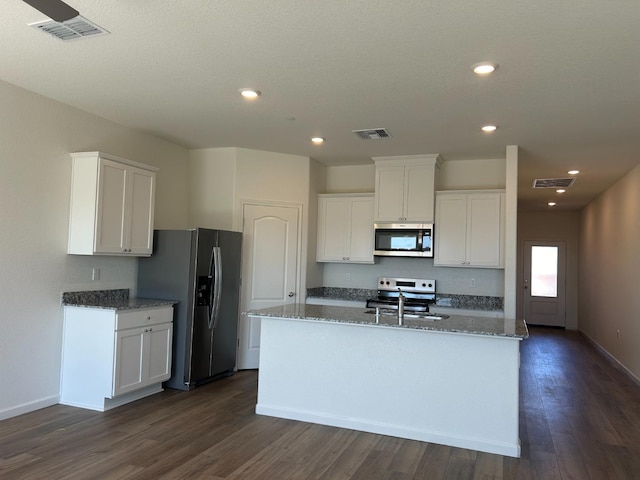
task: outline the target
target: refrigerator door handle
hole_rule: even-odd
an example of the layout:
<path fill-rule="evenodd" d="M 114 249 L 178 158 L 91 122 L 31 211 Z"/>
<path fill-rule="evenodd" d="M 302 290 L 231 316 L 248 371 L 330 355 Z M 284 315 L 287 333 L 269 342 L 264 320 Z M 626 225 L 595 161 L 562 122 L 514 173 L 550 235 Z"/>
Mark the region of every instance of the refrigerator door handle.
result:
<path fill-rule="evenodd" d="M 212 319 L 213 323 L 212 327 L 215 331 L 219 319 L 221 299 L 223 281 L 222 280 L 222 276 L 221 247 L 213 247 L 214 280 L 214 284 L 212 289 L 214 297 L 213 300 L 213 312 Z"/>
<path fill-rule="evenodd" d="M 210 331 L 213 327 L 214 321 L 214 307 L 216 282 L 215 283 L 216 269 L 216 252 L 215 254 L 216 247 L 212 247 L 209 267 L 208 278 L 208 302 L 207 300 L 208 311 L 207 309 L 208 315 L 207 320 L 208 324 L 208 328 Z"/>

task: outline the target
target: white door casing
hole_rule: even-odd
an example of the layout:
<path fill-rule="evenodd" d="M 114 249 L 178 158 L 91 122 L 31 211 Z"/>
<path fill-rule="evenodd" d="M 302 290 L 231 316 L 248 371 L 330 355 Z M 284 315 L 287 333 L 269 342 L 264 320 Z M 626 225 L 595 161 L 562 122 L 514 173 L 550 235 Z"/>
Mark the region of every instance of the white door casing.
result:
<path fill-rule="evenodd" d="M 304 301 L 304 295 L 298 300 L 298 288 L 300 284 L 298 262 L 300 255 L 300 223 L 301 210 L 298 206 L 262 204 L 248 204 L 243 204 L 243 255 L 241 299 L 241 310 L 246 311 Z M 254 369 L 259 367 L 260 335 L 260 319 L 241 315 L 239 320 L 237 369 Z"/>
<path fill-rule="evenodd" d="M 523 288 L 523 308 L 524 318 L 527 323 L 536 325 L 555 326 L 564 327 L 566 320 L 566 243 L 562 241 L 534 241 L 528 240 L 524 242 Z M 536 264 L 532 260 L 532 253 L 535 247 L 548 247 L 557 252 L 557 259 L 555 291 L 545 292 L 536 292 L 532 280 L 532 270 L 535 270 Z"/>

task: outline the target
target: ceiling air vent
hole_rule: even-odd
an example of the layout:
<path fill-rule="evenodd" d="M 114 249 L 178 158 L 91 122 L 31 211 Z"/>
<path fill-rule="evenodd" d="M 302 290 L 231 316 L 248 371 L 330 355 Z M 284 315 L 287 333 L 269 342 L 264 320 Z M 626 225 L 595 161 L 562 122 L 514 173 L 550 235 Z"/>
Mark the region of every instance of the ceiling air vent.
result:
<path fill-rule="evenodd" d="M 571 187 L 575 182 L 576 178 L 554 178 L 550 179 L 535 179 L 533 183 L 533 188 L 564 188 Z"/>
<path fill-rule="evenodd" d="M 353 130 L 353 132 L 362 139 L 366 140 L 387 138 L 391 137 L 390 133 L 384 128 L 374 128 L 376 129 L 371 129 Z"/>
<path fill-rule="evenodd" d="M 77 16 L 64 22 L 57 22 L 52 20 L 30 23 L 29 26 L 33 27 L 53 36 L 58 39 L 64 41 L 68 41 L 108 34 L 109 32 L 101 27 L 89 21 L 81 16 Z"/>

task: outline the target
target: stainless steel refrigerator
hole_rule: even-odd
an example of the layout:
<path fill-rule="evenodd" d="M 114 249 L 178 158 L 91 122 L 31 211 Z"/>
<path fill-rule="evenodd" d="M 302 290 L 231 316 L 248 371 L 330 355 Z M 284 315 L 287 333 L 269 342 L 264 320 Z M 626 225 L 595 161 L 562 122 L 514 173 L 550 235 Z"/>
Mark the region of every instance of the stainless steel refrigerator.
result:
<path fill-rule="evenodd" d="M 174 330 L 172 376 L 164 385 L 176 389 L 187 390 L 224 375 L 232 374 L 235 368 L 241 268 L 242 233 L 199 228 L 191 230 L 154 230 L 154 251 L 151 257 L 138 258 L 137 297 L 178 300 L 174 310 Z"/>

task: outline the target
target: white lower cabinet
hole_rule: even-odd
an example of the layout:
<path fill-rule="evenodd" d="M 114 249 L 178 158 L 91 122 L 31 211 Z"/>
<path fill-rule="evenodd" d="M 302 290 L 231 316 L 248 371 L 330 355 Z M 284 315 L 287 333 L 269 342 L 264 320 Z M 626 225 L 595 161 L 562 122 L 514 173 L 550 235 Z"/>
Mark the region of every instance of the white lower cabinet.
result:
<path fill-rule="evenodd" d="M 170 377 L 171 365 L 170 359 L 172 328 L 171 322 L 147 327 L 140 327 L 116 331 L 114 379 L 113 395 L 115 396 L 135 390 L 145 386 L 164 381 Z"/>
<path fill-rule="evenodd" d="M 450 191 L 436 192 L 435 252 L 434 259 L 434 266 L 489 268 L 504 268 L 504 243 L 505 197 L 504 191 Z"/>
<path fill-rule="evenodd" d="M 373 237 L 374 231 L 373 222 L 374 194 L 320 194 L 318 198 L 318 224 L 317 261 L 322 262 L 349 263 L 374 263 L 374 241 Z"/>
<path fill-rule="evenodd" d="M 119 311 L 81 307 L 65 307 L 61 391 L 60 403 L 99 411 L 103 411 L 163 390 L 162 382 L 169 379 L 171 375 L 172 325 L 173 307 L 165 307 Z"/>

